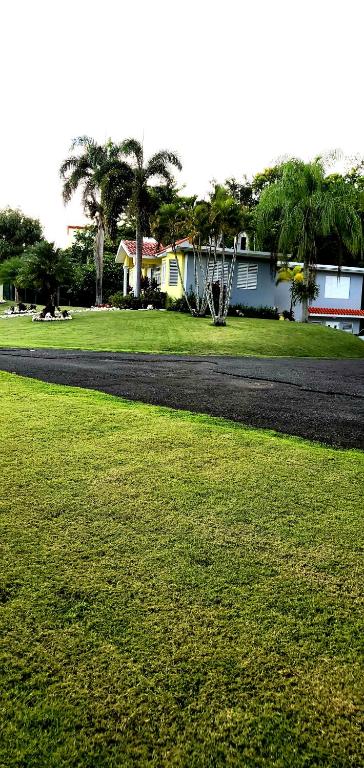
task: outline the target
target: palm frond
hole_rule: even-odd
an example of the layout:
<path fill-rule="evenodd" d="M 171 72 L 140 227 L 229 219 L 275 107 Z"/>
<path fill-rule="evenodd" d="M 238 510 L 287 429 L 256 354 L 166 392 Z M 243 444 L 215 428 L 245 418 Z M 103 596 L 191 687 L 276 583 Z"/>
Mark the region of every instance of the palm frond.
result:
<path fill-rule="evenodd" d="M 73 155 L 66 158 L 62 164 L 61 164 L 59 173 L 61 178 L 65 178 L 68 173 L 79 165 L 80 159 L 78 156 Z"/>
<path fill-rule="evenodd" d="M 137 139 L 133 138 L 126 138 L 120 145 L 120 152 L 126 156 L 134 156 L 135 159 L 139 166 L 141 166 L 143 162 L 143 148 L 141 143 Z"/>
<path fill-rule="evenodd" d="M 145 171 L 146 178 L 149 179 L 155 177 L 163 178 L 168 183 L 173 183 L 173 175 L 170 166 L 174 167 L 181 171 L 182 165 L 178 156 L 176 153 L 167 150 L 163 150 L 154 154 L 148 161 Z"/>
<path fill-rule="evenodd" d="M 97 146 L 96 142 L 91 137 L 85 135 L 74 138 L 71 145 L 71 151 L 73 151 L 76 147 L 80 147 L 88 149 L 88 148 L 92 148 Z"/>

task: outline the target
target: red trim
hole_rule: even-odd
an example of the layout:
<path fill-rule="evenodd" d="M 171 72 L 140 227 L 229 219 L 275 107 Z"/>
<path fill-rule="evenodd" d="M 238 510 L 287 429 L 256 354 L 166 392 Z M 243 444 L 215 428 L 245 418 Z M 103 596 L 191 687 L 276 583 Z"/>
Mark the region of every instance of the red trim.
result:
<path fill-rule="evenodd" d="M 336 308 L 308 307 L 308 313 L 312 315 L 343 316 L 351 316 L 364 317 L 364 309 L 358 309 Z"/>
<path fill-rule="evenodd" d="M 69 234 L 69 230 L 72 229 L 76 229 L 76 230 L 80 229 L 84 229 L 89 225 L 68 225 L 67 228 L 67 234 Z"/>

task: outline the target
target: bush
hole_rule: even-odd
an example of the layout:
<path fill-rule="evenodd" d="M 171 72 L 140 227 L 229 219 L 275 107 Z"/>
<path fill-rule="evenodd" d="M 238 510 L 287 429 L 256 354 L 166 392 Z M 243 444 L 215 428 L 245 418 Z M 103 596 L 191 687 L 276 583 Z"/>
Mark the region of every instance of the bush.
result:
<path fill-rule="evenodd" d="M 136 298 L 131 294 L 124 296 L 122 292 L 117 292 L 109 297 L 110 303 L 115 307 L 123 309 L 137 309 L 141 308 L 141 299 Z"/>
<path fill-rule="evenodd" d="M 61 295 L 73 304 L 83 306 L 91 306 L 95 300 L 95 281 L 96 277 L 94 262 L 75 264 L 71 283 L 66 290 L 64 288 Z M 106 253 L 104 258 L 103 279 L 103 298 L 108 300 L 110 293 L 122 293 L 123 287 L 123 270 L 120 264 L 115 263 L 115 256 L 110 254 Z"/>
<path fill-rule="evenodd" d="M 294 312 L 289 310 L 284 310 L 282 313 L 283 317 L 285 320 L 294 321 Z"/>
<path fill-rule="evenodd" d="M 165 292 L 161 292 L 159 289 L 151 287 L 152 288 L 148 288 L 141 292 L 142 307 L 145 308 L 149 305 L 153 305 L 154 309 L 165 309 L 167 300 L 167 295 Z"/>
<path fill-rule="evenodd" d="M 121 292 L 117 292 L 109 297 L 112 306 L 123 309 L 131 309 L 135 310 L 140 309 L 146 309 L 148 305 L 152 305 L 156 309 L 161 309 L 165 308 L 167 295 L 159 290 L 150 288 L 142 292 L 140 298 L 136 298 L 133 294 L 129 293 L 128 295 L 124 296 Z"/>
<path fill-rule="evenodd" d="M 230 305 L 228 312 L 229 316 L 235 316 L 241 313 L 244 317 L 279 320 L 279 315 L 277 309 L 274 307 L 265 306 L 255 307 L 238 304 L 236 305 Z"/>
<path fill-rule="evenodd" d="M 189 313 L 189 308 L 185 296 L 179 297 L 181 298 L 176 298 L 168 297 L 167 304 L 167 309 L 170 311 L 180 312 L 185 313 Z M 192 308 L 192 309 L 196 309 L 196 300 L 194 292 L 190 291 L 188 294 L 188 299 Z"/>

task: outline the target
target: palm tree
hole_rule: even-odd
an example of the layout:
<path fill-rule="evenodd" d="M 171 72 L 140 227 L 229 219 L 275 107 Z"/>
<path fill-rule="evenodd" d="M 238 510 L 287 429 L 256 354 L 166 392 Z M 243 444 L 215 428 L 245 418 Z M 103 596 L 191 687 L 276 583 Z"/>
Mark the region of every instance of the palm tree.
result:
<path fill-rule="evenodd" d="M 132 137 L 123 141 L 120 147 L 121 153 L 126 157 L 130 158 L 129 163 L 133 175 L 132 194 L 132 208 L 136 222 L 136 262 L 134 296 L 139 297 L 140 291 L 143 239 L 143 235 L 147 227 L 147 219 L 150 199 L 148 186 L 148 182 L 153 178 L 163 180 L 168 184 L 172 184 L 173 178 L 171 171 L 171 165 L 181 170 L 182 166 L 177 154 L 168 150 L 163 150 L 156 153 L 145 163 L 143 147 L 139 141 Z"/>
<path fill-rule="evenodd" d="M 66 252 L 59 249 L 55 248 L 54 244 L 43 240 L 28 248 L 25 253 L 18 270 L 16 278 L 18 286 L 24 288 L 32 288 L 43 293 L 45 298 L 47 310 L 54 314 L 58 288 L 63 285 L 68 284 L 72 278 L 72 265 Z"/>
<path fill-rule="evenodd" d="M 71 149 L 72 154 L 62 163 L 60 170 L 61 177 L 64 182 L 63 189 L 63 198 L 65 203 L 69 202 L 72 196 L 78 188 L 82 187 L 82 201 L 85 214 L 94 222 L 96 229 L 94 244 L 94 256 L 96 271 L 96 305 L 102 304 L 103 257 L 105 234 L 113 234 L 119 217 L 129 201 L 131 190 L 132 175 L 129 166 L 121 156 L 120 147 L 110 141 L 103 145 L 99 145 L 91 137 L 83 136 L 75 139 L 72 144 Z"/>
<path fill-rule="evenodd" d="M 177 266 L 179 276 L 185 300 L 190 314 L 194 316 L 196 312 L 190 301 L 188 294 L 185 287 L 177 252 L 177 240 L 188 235 L 188 216 L 193 203 L 193 198 L 189 199 L 178 199 L 174 202 L 161 205 L 157 212 L 152 219 L 152 233 L 159 243 L 170 243 Z M 198 293 L 196 299 L 198 304 Z"/>
<path fill-rule="evenodd" d="M 342 183 L 331 184 L 329 178 L 325 174 L 325 165 L 320 157 L 309 163 L 294 159 L 282 164 L 278 178 L 262 192 L 256 211 L 256 220 L 258 240 L 262 243 L 278 219 L 278 250 L 286 259 L 289 255 L 303 263 L 304 279 L 300 285 L 300 297 L 304 322 L 308 321 L 308 301 L 315 285 L 315 270 L 318 238 L 334 232 L 350 252 L 355 254 L 359 252 L 362 240 L 362 230 L 355 190 L 342 179 Z"/>
<path fill-rule="evenodd" d="M 226 323 L 226 318 L 229 306 L 232 284 L 232 280 L 234 272 L 238 245 L 237 238 L 239 233 L 243 228 L 244 209 L 229 193 L 225 188 L 217 185 L 211 200 L 211 220 L 212 232 L 215 250 L 215 256 L 218 245 L 221 249 L 221 266 L 219 282 L 219 295 L 217 312 L 214 310 L 212 317 L 215 326 L 224 326 Z M 233 239 L 234 246 L 232 258 L 230 263 L 225 261 L 225 253 L 228 239 Z"/>

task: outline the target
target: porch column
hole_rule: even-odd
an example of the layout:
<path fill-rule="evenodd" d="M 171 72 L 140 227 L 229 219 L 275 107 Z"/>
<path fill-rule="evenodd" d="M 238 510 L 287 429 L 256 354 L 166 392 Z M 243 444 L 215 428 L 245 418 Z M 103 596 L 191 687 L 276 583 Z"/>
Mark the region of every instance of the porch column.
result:
<path fill-rule="evenodd" d="M 123 270 L 123 295 L 126 296 L 128 292 L 128 271 L 129 273 L 128 267 L 124 265 Z"/>

